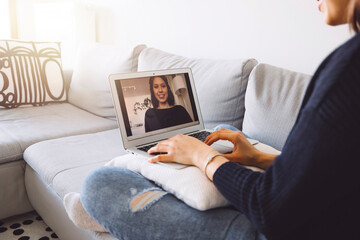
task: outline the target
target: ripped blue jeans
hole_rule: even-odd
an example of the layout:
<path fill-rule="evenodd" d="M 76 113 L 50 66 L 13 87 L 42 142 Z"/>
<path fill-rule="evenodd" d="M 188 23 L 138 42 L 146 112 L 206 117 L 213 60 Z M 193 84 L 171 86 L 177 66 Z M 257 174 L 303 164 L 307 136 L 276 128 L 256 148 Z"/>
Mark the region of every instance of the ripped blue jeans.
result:
<path fill-rule="evenodd" d="M 91 173 L 86 179 L 82 187 L 81 197 L 81 201 L 85 209 L 89 214 L 93 218 L 118 239 L 129 239 L 134 240 L 141 239 L 184 239 L 188 240 L 195 239 L 213 240 L 222 239 L 235 239 L 240 240 L 265 239 L 265 237 L 256 230 L 244 214 L 231 207 L 218 208 L 205 211 L 199 211 L 190 207 L 139 174 L 128 170 L 116 167 L 102 167 Z"/>

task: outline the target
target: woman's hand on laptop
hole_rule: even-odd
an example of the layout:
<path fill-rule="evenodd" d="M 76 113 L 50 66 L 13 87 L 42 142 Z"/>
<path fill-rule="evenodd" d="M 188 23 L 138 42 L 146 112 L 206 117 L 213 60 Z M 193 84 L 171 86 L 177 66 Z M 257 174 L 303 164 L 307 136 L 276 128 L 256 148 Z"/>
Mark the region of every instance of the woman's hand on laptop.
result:
<path fill-rule="evenodd" d="M 168 162 L 175 162 L 183 164 L 196 166 L 203 171 L 207 177 L 211 180 L 218 167 L 230 160 L 244 165 L 253 166 L 264 169 L 271 165 L 276 155 L 268 154 L 259 151 L 250 144 L 242 133 L 237 131 L 233 131 L 225 129 L 221 129 L 209 135 L 205 142 L 205 143 L 193 137 L 182 135 L 177 135 L 166 140 L 160 142 L 148 151 L 149 154 L 160 152 L 164 152 L 167 154 L 160 154 L 150 159 L 149 162 L 153 163 L 161 161 Z M 234 145 L 233 153 L 222 155 L 209 146 L 218 140 L 226 140 L 231 141 Z"/>
<path fill-rule="evenodd" d="M 207 177 L 211 180 L 213 179 L 213 175 L 219 166 L 229 161 L 227 159 L 212 148 L 196 138 L 184 135 L 177 135 L 159 143 L 148 151 L 149 154 L 157 152 L 165 152 L 168 154 L 161 154 L 154 157 L 149 160 L 149 162 L 154 163 L 159 161 L 174 162 L 189 165 L 193 165 L 197 167 L 204 172 Z"/>
<path fill-rule="evenodd" d="M 219 130 L 212 133 L 206 138 L 205 143 L 210 146 L 210 145 L 219 140 L 226 140 L 232 142 L 234 146 L 232 153 L 224 154 L 225 157 L 231 161 L 240 163 L 240 164 L 248 166 L 254 166 L 265 170 L 268 166 L 272 165 L 274 159 L 277 155 L 263 153 L 255 148 L 240 131 L 234 131 L 224 128 Z"/>
<path fill-rule="evenodd" d="M 148 152 L 150 154 L 158 152 L 162 152 L 167 154 L 160 154 L 150 159 L 149 162 L 153 163 L 158 161 L 175 162 L 188 165 L 193 165 L 197 166 L 201 169 L 201 163 L 206 159 L 208 155 L 212 154 L 218 154 L 218 152 L 212 148 L 196 138 L 185 135 L 177 135 L 166 140 L 160 142 L 155 146 L 149 149 Z"/>

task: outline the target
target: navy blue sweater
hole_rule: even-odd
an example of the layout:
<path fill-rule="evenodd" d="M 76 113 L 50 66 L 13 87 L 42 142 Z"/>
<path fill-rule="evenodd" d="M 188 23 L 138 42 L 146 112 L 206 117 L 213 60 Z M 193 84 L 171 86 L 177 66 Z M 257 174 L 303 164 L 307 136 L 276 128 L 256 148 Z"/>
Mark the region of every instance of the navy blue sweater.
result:
<path fill-rule="evenodd" d="M 256 228 L 269 239 L 360 239 L 360 33 L 352 38 L 329 55 L 320 66 L 314 75 L 307 90 L 296 122 L 290 133 L 281 153 L 264 173 L 253 172 L 235 163 L 229 162 L 221 166 L 214 174 L 214 183 L 219 190 L 233 205 L 247 216 Z"/>

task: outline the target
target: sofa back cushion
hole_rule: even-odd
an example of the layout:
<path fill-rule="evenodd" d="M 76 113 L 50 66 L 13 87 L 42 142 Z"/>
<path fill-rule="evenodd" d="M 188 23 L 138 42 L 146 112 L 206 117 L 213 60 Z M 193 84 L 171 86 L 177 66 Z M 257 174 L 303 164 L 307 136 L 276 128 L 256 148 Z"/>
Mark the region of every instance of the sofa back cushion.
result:
<path fill-rule="evenodd" d="M 138 55 L 145 46 L 141 45 L 137 46 L 133 49 L 127 49 L 125 50 L 119 46 L 94 43 L 88 43 L 79 47 L 79 49 L 69 91 L 69 101 L 70 103 L 87 111 L 102 117 L 111 118 L 115 119 L 116 117 L 113 106 L 113 103 L 108 78 L 109 74 L 132 72 L 137 71 L 137 65 Z"/>
<path fill-rule="evenodd" d="M 0 108 L 14 108 L 29 105 L 38 106 L 53 102 L 65 102 L 67 99 L 67 94 L 62 69 L 60 43 L 56 42 L 28 42 L 9 40 L 0 40 Z"/>
<path fill-rule="evenodd" d="M 266 64 L 260 64 L 255 67 L 250 76 L 248 86 L 245 97 L 245 113 L 243 125 L 243 132 L 250 137 L 272 146 L 277 149 L 281 150 L 294 124 L 304 95 L 311 77 L 310 75 L 295 72 L 283 69 Z"/>
<path fill-rule="evenodd" d="M 219 124 L 230 124 L 241 129 L 244 113 L 244 98 L 249 74 L 258 61 L 251 59 L 221 60 L 200 59 L 188 58 L 168 53 L 152 48 L 146 48 L 140 53 L 138 64 L 138 71 L 155 70 L 178 68 L 190 67 L 192 71 L 202 115 L 206 128 L 212 128 Z"/>

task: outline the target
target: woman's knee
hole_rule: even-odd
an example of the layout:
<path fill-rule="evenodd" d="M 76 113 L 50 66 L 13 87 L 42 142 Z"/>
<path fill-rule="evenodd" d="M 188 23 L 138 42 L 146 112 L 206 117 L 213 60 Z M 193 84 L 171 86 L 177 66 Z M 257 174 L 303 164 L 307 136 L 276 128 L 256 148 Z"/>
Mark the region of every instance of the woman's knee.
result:
<path fill-rule="evenodd" d="M 82 186 L 81 195 L 81 201 L 86 211 L 93 217 L 97 217 L 101 216 L 102 212 L 107 211 L 115 203 L 120 194 L 126 202 L 128 191 L 129 191 L 126 183 L 131 181 L 132 178 L 137 177 L 137 174 L 122 168 L 114 167 L 102 167 L 95 170 L 88 175 L 85 180 Z"/>
<path fill-rule="evenodd" d="M 85 207 L 86 206 L 93 205 L 95 201 L 96 202 L 97 202 L 99 197 L 103 195 L 104 188 L 108 185 L 109 179 L 108 175 L 109 176 L 113 170 L 109 167 L 102 167 L 93 171 L 87 176 L 82 185 L 81 194 L 81 201 Z"/>
<path fill-rule="evenodd" d="M 227 129 L 235 131 L 240 131 L 239 129 L 231 125 L 227 124 L 220 124 L 213 128 L 214 131 L 216 131 L 224 128 Z"/>
<path fill-rule="evenodd" d="M 83 204 L 85 209 L 89 212 L 98 208 L 103 208 L 104 206 L 111 207 L 114 201 L 120 203 L 126 204 L 138 193 L 144 192 L 150 189 L 159 188 L 138 173 L 117 167 L 102 167 L 90 173 L 85 180 L 82 187 L 81 196 L 81 201 Z"/>
<path fill-rule="evenodd" d="M 141 180 L 144 181 L 144 178 L 139 174 L 122 168 L 116 167 L 109 167 L 105 166 L 97 169 L 90 173 L 86 178 L 82 186 L 81 196 L 84 196 L 96 198 L 100 195 L 106 195 L 110 193 L 114 190 L 119 188 L 119 186 L 124 186 L 126 189 L 126 185 L 131 183 L 137 180 Z"/>

